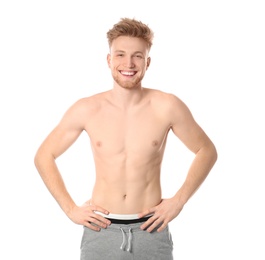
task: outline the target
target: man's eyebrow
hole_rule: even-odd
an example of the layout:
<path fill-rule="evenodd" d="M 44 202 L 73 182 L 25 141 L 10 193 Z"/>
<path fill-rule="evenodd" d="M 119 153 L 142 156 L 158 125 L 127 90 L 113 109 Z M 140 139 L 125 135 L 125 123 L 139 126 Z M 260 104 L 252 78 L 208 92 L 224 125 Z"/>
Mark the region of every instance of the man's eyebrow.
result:
<path fill-rule="evenodd" d="M 133 53 L 136 54 L 142 54 L 143 56 L 143 52 L 141 51 L 137 51 Z"/>
<path fill-rule="evenodd" d="M 113 52 L 118 53 L 125 53 L 125 51 L 121 50 L 116 50 Z M 141 51 L 136 51 L 132 54 L 142 54 L 143 56 L 143 52 Z"/>

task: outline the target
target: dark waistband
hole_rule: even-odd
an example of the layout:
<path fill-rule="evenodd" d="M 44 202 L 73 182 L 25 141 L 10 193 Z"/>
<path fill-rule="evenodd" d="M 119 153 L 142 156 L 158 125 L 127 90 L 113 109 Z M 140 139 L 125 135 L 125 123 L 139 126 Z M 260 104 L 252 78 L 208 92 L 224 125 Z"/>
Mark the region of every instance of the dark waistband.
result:
<path fill-rule="evenodd" d="M 112 222 L 110 223 L 117 224 L 131 224 L 144 222 L 148 220 L 151 216 L 149 216 L 145 217 L 136 219 L 118 219 L 106 218 Z"/>

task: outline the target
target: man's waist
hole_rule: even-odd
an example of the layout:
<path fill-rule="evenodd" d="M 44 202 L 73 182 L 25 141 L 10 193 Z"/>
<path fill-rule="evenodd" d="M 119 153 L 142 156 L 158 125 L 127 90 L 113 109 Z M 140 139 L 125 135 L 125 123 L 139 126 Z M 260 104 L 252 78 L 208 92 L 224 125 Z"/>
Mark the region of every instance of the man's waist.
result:
<path fill-rule="evenodd" d="M 137 213 L 135 214 L 112 214 L 114 213 L 104 214 L 100 212 L 96 211 L 94 212 L 108 219 L 114 224 L 129 224 L 145 222 L 147 220 L 153 215 L 151 214 L 150 214 L 141 218 L 139 218 Z"/>

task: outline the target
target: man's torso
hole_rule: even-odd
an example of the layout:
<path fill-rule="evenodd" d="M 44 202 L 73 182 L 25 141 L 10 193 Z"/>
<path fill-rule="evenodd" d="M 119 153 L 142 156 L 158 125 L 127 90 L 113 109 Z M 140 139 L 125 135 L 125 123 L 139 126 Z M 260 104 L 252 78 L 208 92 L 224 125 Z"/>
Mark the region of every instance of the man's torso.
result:
<path fill-rule="evenodd" d="M 168 132 L 171 126 L 166 106 L 163 106 L 164 93 L 153 90 L 146 90 L 145 98 L 137 105 L 125 110 L 114 105 L 108 97 L 108 92 L 102 93 L 91 98 L 86 102 L 94 104 L 86 120 L 85 129 L 89 136 L 94 157 L 96 172 L 96 180 L 91 200 L 94 204 L 99 205 L 113 213 L 122 214 L 134 214 L 156 205 L 161 201 L 160 170 Z"/>

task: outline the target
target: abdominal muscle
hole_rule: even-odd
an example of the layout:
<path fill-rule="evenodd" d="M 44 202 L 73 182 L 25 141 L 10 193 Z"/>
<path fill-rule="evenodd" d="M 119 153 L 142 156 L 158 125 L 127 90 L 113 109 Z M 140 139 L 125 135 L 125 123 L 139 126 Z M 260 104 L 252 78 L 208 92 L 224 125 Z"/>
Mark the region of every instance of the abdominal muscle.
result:
<path fill-rule="evenodd" d="M 141 165 L 137 164 L 137 160 L 132 161 L 127 160 L 126 164 L 118 160 L 114 160 L 114 158 L 112 158 L 99 163 L 96 159 L 96 179 L 92 194 L 91 203 L 102 207 L 111 213 L 116 214 L 136 214 L 159 204 L 161 200 L 160 173 L 160 164 L 153 158 L 152 162 L 147 162 Z"/>

